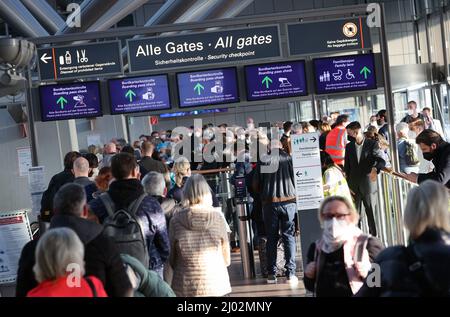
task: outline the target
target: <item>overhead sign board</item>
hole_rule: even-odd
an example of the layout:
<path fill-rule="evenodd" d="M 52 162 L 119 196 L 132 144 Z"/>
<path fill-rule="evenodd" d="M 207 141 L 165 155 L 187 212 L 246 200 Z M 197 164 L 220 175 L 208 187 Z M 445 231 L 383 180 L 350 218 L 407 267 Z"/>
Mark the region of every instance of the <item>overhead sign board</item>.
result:
<path fill-rule="evenodd" d="M 120 41 L 93 43 L 70 46 L 62 46 L 38 49 L 39 67 L 40 81 L 53 81 L 65 79 L 95 77 L 123 73 L 122 66 L 122 59 Z"/>
<path fill-rule="evenodd" d="M 157 110 L 170 109 L 170 99 L 167 75 L 158 75 L 154 76 L 146 76 L 140 77 L 115 79 L 109 80 L 109 89 L 111 109 L 111 114 L 121 114 L 146 111 Z"/>
<path fill-rule="evenodd" d="M 294 172 L 297 203 L 297 210 L 305 210 L 318 209 L 324 197 L 323 192 L 322 174 L 320 157 L 319 140 L 319 133 L 307 133 L 309 134 L 293 135 L 291 137 L 292 159 Z"/>
<path fill-rule="evenodd" d="M 259 59 L 271 58 L 280 56 L 280 43 L 278 26 L 265 26 L 259 27 L 209 32 L 173 36 L 133 39 L 127 40 L 128 50 L 129 68 L 131 72 L 145 71 L 157 69 L 165 69 L 182 67 L 195 65 L 214 64 Z"/>
<path fill-rule="evenodd" d="M 329 52 L 348 51 L 366 49 L 371 49 L 370 31 L 366 23 L 365 18 L 361 17 L 359 18 L 335 20 L 319 22 L 311 22 L 291 24 L 288 25 L 289 49 L 290 56 L 297 55 L 302 55 L 317 54 Z"/>
<path fill-rule="evenodd" d="M 179 102 L 180 107 L 191 107 L 196 106 L 218 104 L 239 102 L 238 84 L 237 83 L 236 68 L 231 68 L 217 69 L 204 71 L 181 73 L 177 74 Z"/>
<path fill-rule="evenodd" d="M 84 82 L 67 84 L 45 85 L 39 87 L 41 108 L 41 113 L 42 121 L 48 121 L 74 119 L 102 116 L 102 111 L 99 82 L 97 80 L 92 82 Z"/>
<path fill-rule="evenodd" d="M 291 62 L 275 63 L 258 65 L 246 66 L 245 70 L 247 93 L 247 99 L 251 101 L 258 100 L 307 95 L 305 69 L 305 61 L 293 61 Z"/>
<path fill-rule="evenodd" d="M 369 90 L 377 88 L 374 57 L 373 54 L 363 54 L 359 55 L 339 56 L 335 57 L 315 59 L 313 62 L 314 66 L 314 74 L 317 94 L 324 94 L 351 91 Z"/>

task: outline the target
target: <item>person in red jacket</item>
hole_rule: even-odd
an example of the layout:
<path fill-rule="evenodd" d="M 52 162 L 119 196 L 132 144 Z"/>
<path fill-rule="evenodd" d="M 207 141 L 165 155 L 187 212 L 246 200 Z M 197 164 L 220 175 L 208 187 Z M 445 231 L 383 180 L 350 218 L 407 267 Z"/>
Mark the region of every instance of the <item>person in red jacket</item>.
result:
<path fill-rule="evenodd" d="M 342 167 L 344 164 L 345 153 L 345 149 L 347 144 L 347 136 L 346 127 L 349 123 L 349 116 L 344 114 L 338 116 L 335 123 L 335 127 L 327 134 L 325 144 L 325 150 L 331 157 L 336 164 Z"/>
<path fill-rule="evenodd" d="M 84 263 L 84 247 L 81 241 L 73 230 L 65 227 L 49 229 L 39 240 L 36 250 L 36 263 L 33 269 L 39 285 L 27 293 L 27 297 L 108 297 L 100 280 L 93 276 L 83 277 L 85 272 Z"/>

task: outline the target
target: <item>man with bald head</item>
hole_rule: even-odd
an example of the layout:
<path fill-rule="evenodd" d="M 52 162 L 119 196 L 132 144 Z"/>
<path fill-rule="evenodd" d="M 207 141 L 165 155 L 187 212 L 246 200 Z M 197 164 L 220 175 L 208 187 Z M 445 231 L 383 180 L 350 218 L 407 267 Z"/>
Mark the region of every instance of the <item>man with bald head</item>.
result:
<path fill-rule="evenodd" d="M 73 182 L 82 186 L 85 190 L 87 198 L 87 202 L 93 199 L 93 195 L 98 189 L 95 183 L 89 179 L 89 174 L 91 170 L 88 160 L 83 157 L 79 157 L 74 161 L 73 166 L 72 173 L 74 174 L 75 178 Z"/>

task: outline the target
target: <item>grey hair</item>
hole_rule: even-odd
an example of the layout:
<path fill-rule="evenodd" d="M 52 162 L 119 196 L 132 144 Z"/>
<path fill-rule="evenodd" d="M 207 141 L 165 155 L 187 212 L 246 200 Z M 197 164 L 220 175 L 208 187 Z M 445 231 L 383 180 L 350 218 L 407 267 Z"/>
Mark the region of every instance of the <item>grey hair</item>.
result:
<path fill-rule="evenodd" d="M 74 183 L 69 183 L 64 185 L 59 189 L 54 198 L 53 203 L 53 208 L 56 214 L 61 214 L 77 216 L 82 216 L 83 208 L 86 203 L 86 194 L 84 189 L 81 185 Z"/>
<path fill-rule="evenodd" d="M 450 232 L 450 218 L 449 201 L 450 197 L 447 188 L 443 185 L 435 181 L 427 180 L 422 183 L 417 187 L 411 189 L 408 195 L 406 207 L 405 206 L 404 220 L 405 226 L 413 239 L 417 238 L 428 228 L 435 228 Z"/>
<path fill-rule="evenodd" d="M 205 198 L 211 195 L 211 190 L 209 186 L 204 177 L 200 174 L 195 174 L 188 178 L 183 188 L 183 205 L 190 206 L 203 203 Z"/>
<path fill-rule="evenodd" d="M 409 126 L 408 124 L 404 122 L 402 122 L 398 123 L 395 127 L 395 129 L 397 133 L 402 131 L 406 133 L 405 134 L 406 136 L 409 130 Z"/>
<path fill-rule="evenodd" d="M 146 193 L 153 196 L 163 196 L 166 185 L 164 177 L 162 174 L 154 171 L 153 171 L 146 174 L 142 181 L 142 184 Z"/>
<path fill-rule="evenodd" d="M 89 172 L 89 161 L 83 157 L 79 157 L 74 161 L 73 166 L 74 172 L 75 172 L 82 174 L 86 174 L 86 176 Z"/>
<path fill-rule="evenodd" d="M 33 268 L 36 279 L 39 283 L 48 280 L 55 280 L 70 273 L 69 269 L 75 265 L 79 268 L 80 278 L 84 275 L 85 271 L 84 266 L 84 246 L 78 236 L 71 228 L 61 227 L 48 230 L 38 241 L 35 253 L 36 262 Z"/>

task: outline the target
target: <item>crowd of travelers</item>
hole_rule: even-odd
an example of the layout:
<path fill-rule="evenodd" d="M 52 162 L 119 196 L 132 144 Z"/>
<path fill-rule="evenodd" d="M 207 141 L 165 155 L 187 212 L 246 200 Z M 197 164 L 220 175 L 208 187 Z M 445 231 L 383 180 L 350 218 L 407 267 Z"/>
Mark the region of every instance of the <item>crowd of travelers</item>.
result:
<path fill-rule="evenodd" d="M 394 127 L 396 135 L 392 135 L 386 111 L 380 110 L 365 127 L 345 114 L 334 113 L 330 116 L 308 122 L 285 122 L 276 124 L 270 131 L 255 127 L 254 119 L 248 118 L 246 128 L 222 125 L 216 128 L 209 124 L 202 127 L 190 127 L 185 134 L 172 131 L 155 131 L 129 144 L 123 139 L 112 139 L 101 150 L 92 145 L 85 151 L 67 153 L 64 159 L 64 170 L 53 176 L 42 198 L 40 221 L 49 223 L 48 228 L 23 248 L 19 262 L 16 295 L 35 297 L 65 296 L 104 297 L 143 296 L 148 297 L 191 296 L 225 296 L 232 291 L 228 271 L 231 261 L 231 251 L 239 250 L 237 241 L 229 241 L 236 229 L 236 216 L 234 212 L 224 214 L 221 207 L 225 202 L 217 197 L 217 189 L 201 175 L 204 170 L 230 168 L 234 174 L 232 178 L 246 177 L 256 247 L 260 253 L 261 271 L 268 283 L 277 283 L 280 277 L 292 286 L 299 284 L 296 263 L 297 238 L 299 231 L 291 142 L 292 135 L 317 132 L 319 136 L 320 154 L 325 198 L 318 212 L 323 234 L 309 248 L 303 277 L 305 287 L 319 297 L 449 295 L 450 275 L 446 269 L 450 264 L 450 220 L 449 203 L 450 173 L 450 147 L 436 127 L 429 108 L 418 111 L 418 105 L 412 101 L 408 103 L 408 115 Z M 388 142 L 397 142 L 399 168 L 395 174 L 419 185 L 410 192 L 404 211 L 404 224 L 410 235 L 408 246 L 385 247 L 377 238 L 373 194 L 377 187 L 377 176 L 381 171 L 392 172 L 394 168 Z M 370 277 L 377 272 L 374 265 L 381 267 L 381 286 L 373 287 Z M 368 224 L 368 234 L 361 230 L 361 216 L 364 211 Z M 283 249 L 284 269 L 278 268 L 280 245 Z M 278 169 L 267 171 L 267 167 L 275 162 Z"/>

